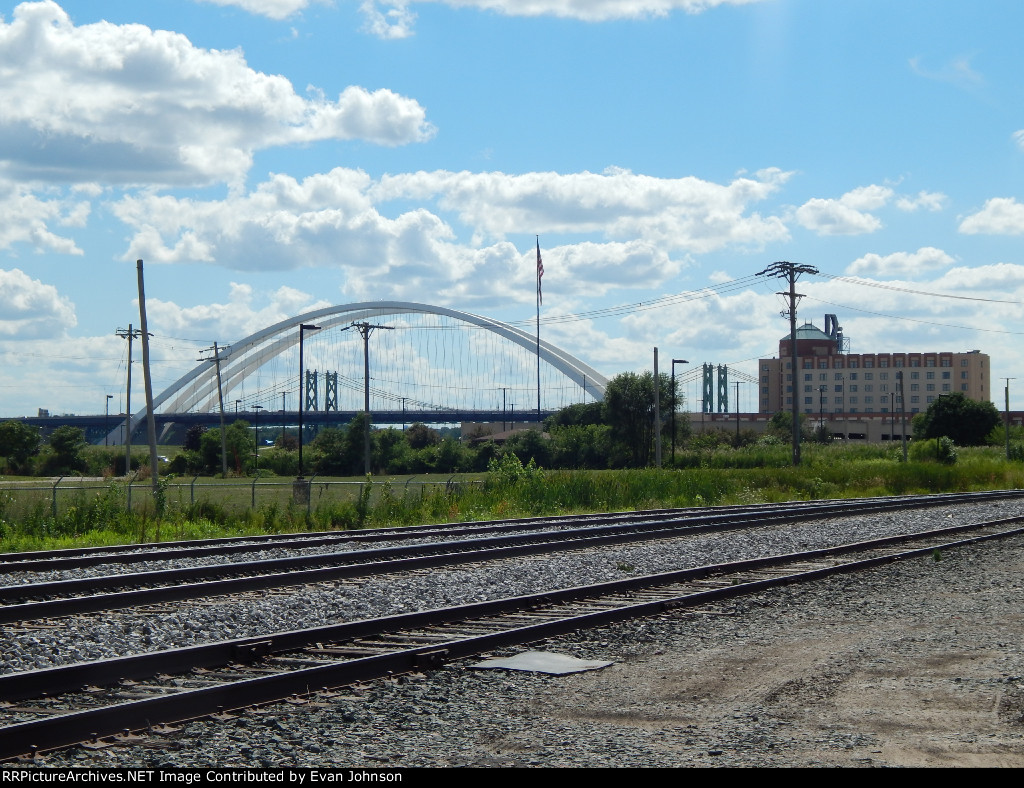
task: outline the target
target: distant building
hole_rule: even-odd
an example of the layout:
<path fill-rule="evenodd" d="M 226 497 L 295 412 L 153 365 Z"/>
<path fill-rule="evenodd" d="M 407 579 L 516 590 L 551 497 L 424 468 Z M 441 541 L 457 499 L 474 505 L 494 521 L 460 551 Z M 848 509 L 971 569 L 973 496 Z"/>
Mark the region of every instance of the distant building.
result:
<path fill-rule="evenodd" d="M 794 395 L 800 412 L 833 422 L 837 419 L 875 417 L 900 412 L 899 377 L 901 372 L 907 415 L 923 411 L 940 395 L 958 392 L 977 401 L 991 401 L 989 356 L 976 350 L 968 352 L 892 352 L 852 353 L 844 352 L 848 345 L 833 315 L 827 315 L 825 332 L 808 322 L 797 329 L 797 370 L 791 370 L 790 338 L 788 334 L 779 341 L 779 357 L 759 360 L 759 413 L 770 414 L 791 409 Z"/>

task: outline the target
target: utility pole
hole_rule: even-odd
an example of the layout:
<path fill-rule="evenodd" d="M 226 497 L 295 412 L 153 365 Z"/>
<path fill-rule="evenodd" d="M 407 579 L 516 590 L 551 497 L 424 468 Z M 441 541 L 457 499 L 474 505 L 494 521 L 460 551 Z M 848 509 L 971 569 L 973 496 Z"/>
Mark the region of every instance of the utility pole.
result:
<path fill-rule="evenodd" d="M 147 409 L 147 435 L 149 447 L 152 489 L 155 502 L 159 502 L 159 488 L 158 463 L 156 441 L 155 416 L 153 406 L 152 383 L 149 350 L 149 334 L 147 328 L 147 314 L 145 297 L 143 260 L 139 259 L 137 263 L 137 275 L 140 317 L 140 325 L 143 360 L 144 383 Z M 163 512 L 159 510 L 158 514 L 162 516 Z"/>
<path fill-rule="evenodd" d="M 215 340 L 211 349 L 200 352 L 203 353 L 208 353 L 212 352 L 213 357 L 206 357 L 200 356 L 199 361 L 206 361 L 215 363 L 216 371 L 218 396 L 220 413 L 220 423 L 222 458 L 222 477 L 227 478 L 226 434 L 220 360 L 218 344 Z M 236 414 L 237 412 L 237 400 L 236 402 Z"/>
<path fill-rule="evenodd" d="M 141 336 L 141 331 L 133 328 L 131 322 L 127 329 L 117 328 L 116 335 L 128 341 L 126 397 L 126 404 L 125 408 L 126 418 L 125 434 L 124 438 L 126 457 L 125 477 L 129 476 L 131 471 L 131 446 L 132 420 L 131 401 L 132 371 L 132 341 Z"/>
<path fill-rule="evenodd" d="M 1005 384 L 1005 430 L 1006 452 L 1007 460 L 1010 460 L 1010 422 L 1009 399 L 1009 381 L 1016 378 L 1004 378 Z"/>
<path fill-rule="evenodd" d="M 797 316 L 797 306 L 803 295 L 796 292 L 796 282 L 802 274 L 818 275 L 818 269 L 808 265 L 800 265 L 785 261 L 778 261 L 756 275 L 785 279 L 789 284 L 788 290 L 777 293 L 787 299 L 788 309 L 781 313 L 784 318 L 788 316 L 790 324 L 790 340 L 791 372 L 792 458 L 794 467 L 801 464 L 798 385 L 796 324 Z"/>
<path fill-rule="evenodd" d="M 388 330 L 394 330 L 393 326 L 375 325 L 364 321 L 360 323 L 355 322 L 341 331 L 351 328 L 358 330 L 363 339 L 364 351 L 364 411 L 366 415 L 366 420 L 364 432 L 364 468 L 366 476 L 371 474 L 370 427 L 369 383 L 369 368 L 368 339 L 373 330 L 377 329 Z"/>

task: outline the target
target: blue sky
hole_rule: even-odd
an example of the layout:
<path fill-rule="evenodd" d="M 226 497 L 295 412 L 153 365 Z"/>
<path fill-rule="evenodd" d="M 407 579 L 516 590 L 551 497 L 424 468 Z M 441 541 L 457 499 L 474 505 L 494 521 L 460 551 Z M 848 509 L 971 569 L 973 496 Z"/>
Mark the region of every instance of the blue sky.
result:
<path fill-rule="evenodd" d="M 1002 377 L 1015 377 L 1022 364 L 1024 111 L 1020 2 L 764 0 L 486 0 L 194 0 L 0 4 L 0 415 L 102 411 L 105 395 L 123 389 L 125 344 L 113 332 L 138 321 L 134 260 L 144 260 L 157 391 L 195 364 L 197 348 L 230 341 L 306 309 L 363 300 L 420 300 L 507 320 L 527 320 L 534 313 L 534 238 L 539 234 L 545 261 L 543 335 L 609 375 L 650 365 L 651 350 L 755 373 L 757 357 L 773 355 L 786 328 L 774 282 L 751 278 L 776 259 L 812 264 L 829 276 L 805 278 L 800 315 L 822 327 L 824 313 L 837 313 L 854 352 L 982 349 L 991 355 L 996 403 L 1002 404 Z M 564 316 L 693 292 L 658 309 L 620 311 L 602 319 L 564 320 Z M 1012 394 L 1011 407 L 1024 409 L 1024 373 Z"/>

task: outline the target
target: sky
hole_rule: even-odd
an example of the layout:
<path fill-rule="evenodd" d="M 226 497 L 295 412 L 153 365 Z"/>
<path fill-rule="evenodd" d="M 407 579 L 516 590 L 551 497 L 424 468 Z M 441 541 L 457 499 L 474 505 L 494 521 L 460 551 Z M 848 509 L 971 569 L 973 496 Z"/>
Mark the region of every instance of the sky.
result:
<path fill-rule="evenodd" d="M 195 365 L 199 348 L 230 342 L 307 310 L 359 301 L 402 300 L 445 306 L 508 321 L 534 319 L 537 238 L 544 258 L 542 335 L 607 375 L 650 368 L 654 346 L 666 357 L 726 365 L 752 376 L 788 330 L 780 281 L 756 275 L 778 260 L 817 267 L 800 281 L 799 319 L 824 328 L 824 314 L 837 313 L 852 352 L 983 351 L 992 357 L 992 386 L 1001 409 L 1004 377 L 1011 377 L 1011 409 L 1024 409 L 1024 253 L 1024 50 L 1018 45 L 1024 10 L 1019 1 L 815 0 L 196 0 L 0 2 L 0 416 L 83 413 L 123 410 L 126 342 L 115 331 L 139 322 L 136 259 L 144 259 L 155 393 Z M 752 386 L 740 409 L 757 409 Z"/>

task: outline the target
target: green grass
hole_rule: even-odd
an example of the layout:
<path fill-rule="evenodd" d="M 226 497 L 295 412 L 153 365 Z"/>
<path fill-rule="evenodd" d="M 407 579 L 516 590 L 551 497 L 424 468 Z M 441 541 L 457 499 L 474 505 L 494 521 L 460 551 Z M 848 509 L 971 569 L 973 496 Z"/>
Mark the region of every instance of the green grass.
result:
<path fill-rule="evenodd" d="M 804 445 L 802 466 L 791 467 L 788 447 L 766 446 L 704 452 L 698 461 L 685 455 L 682 469 L 599 471 L 545 471 L 527 468 L 476 474 L 358 478 L 312 478 L 309 506 L 292 501 L 291 479 L 260 479 L 256 485 L 256 506 L 252 506 L 252 480 L 202 478 L 191 488 L 191 479 L 165 479 L 166 505 L 159 517 L 148 482 L 132 485 L 132 509 L 128 512 L 126 486 L 117 482 L 61 484 L 54 516 L 53 485 L 13 486 L 0 480 L 0 552 L 290 532 L 335 529 L 339 530 L 575 513 L 725 504 L 997 489 L 1024 488 L 1024 464 L 1006 461 L 999 448 L 959 449 L 959 459 L 953 466 L 923 461 L 901 462 L 900 447 L 823 445 Z"/>

